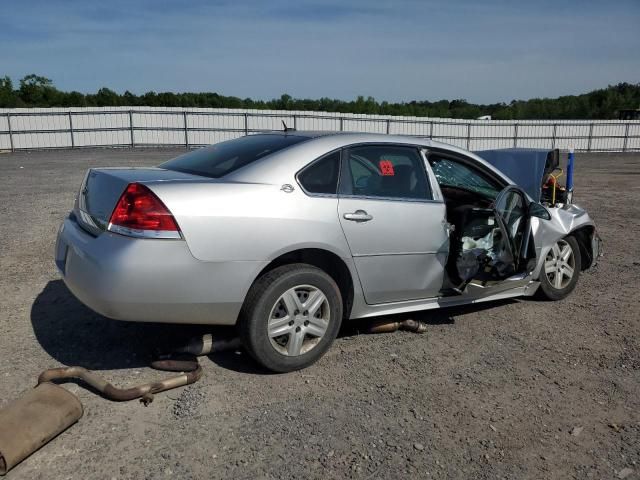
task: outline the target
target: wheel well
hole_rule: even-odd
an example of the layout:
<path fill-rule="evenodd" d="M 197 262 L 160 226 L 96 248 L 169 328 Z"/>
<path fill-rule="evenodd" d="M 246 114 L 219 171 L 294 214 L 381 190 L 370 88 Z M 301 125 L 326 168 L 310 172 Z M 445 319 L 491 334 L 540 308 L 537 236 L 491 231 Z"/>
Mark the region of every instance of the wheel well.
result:
<path fill-rule="evenodd" d="M 268 272 L 283 265 L 295 263 L 305 263 L 319 268 L 331 276 L 338 286 L 341 293 L 343 304 L 343 318 L 349 318 L 353 302 L 354 292 L 353 280 L 350 272 L 344 261 L 337 255 L 327 250 L 310 248 L 296 250 L 282 255 L 270 262 L 259 274 L 256 278 L 256 280 Z"/>
<path fill-rule="evenodd" d="M 577 241 L 580 249 L 581 261 L 582 259 L 581 267 L 582 271 L 588 269 L 592 264 L 594 259 L 593 256 L 592 244 L 591 240 L 595 229 L 593 226 L 585 226 L 571 232 L 570 235 L 574 237 Z"/>

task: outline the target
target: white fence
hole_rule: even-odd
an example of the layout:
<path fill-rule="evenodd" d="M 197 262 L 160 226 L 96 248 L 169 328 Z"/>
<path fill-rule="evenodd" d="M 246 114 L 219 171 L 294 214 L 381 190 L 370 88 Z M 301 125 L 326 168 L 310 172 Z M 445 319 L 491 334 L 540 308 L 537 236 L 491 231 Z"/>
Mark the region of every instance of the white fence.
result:
<path fill-rule="evenodd" d="M 471 120 L 317 112 L 260 110 L 107 107 L 103 108 L 39 109 L 0 109 L 0 150 L 15 150 L 93 147 L 178 146 L 192 147 L 214 143 L 257 132 L 283 130 L 282 122 L 300 130 L 358 131 L 426 137 L 472 150 L 513 147 L 574 149 L 582 151 L 608 151 L 613 152 L 640 151 L 640 121 L 580 121 L 576 120 L 504 121 Z"/>

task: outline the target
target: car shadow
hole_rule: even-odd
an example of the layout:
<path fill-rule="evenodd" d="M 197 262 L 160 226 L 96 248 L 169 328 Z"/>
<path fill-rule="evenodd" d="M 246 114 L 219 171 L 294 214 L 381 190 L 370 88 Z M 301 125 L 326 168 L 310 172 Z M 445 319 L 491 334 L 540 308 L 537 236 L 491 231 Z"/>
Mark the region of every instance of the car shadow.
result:
<path fill-rule="evenodd" d="M 147 367 L 159 352 L 168 352 L 187 343 L 190 339 L 210 333 L 217 338 L 229 338 L 236 334 L 234 327 L 198 325 L 182 325 L 117 321 L 106 318 L 92 311 L 75 298 L 60 279 L 49 282 L 35 300 L 31 310 L 31 322 L 36 339 L 47 353 L 58 362 L 68 366 L 77 365 L 93 370 L 111 370 Z M 515 301 L 510 299 L 498 301 L 403 314 L 384 316 L 345 322 L 338 337 L 344 337 L 366 334 L 367 323 L 374 320 L 401 321 L 407 319 L 419 320 L 429 325 L 453 325 L 457 316 L 494 308 Z M 245 352 L 229 351 L 208 355 L 209 360 L 223 368 L 242 373 L 269 374 L 267 370 L 261 367 Z"/>
<path fill-rule="evenodd" d="M 36 339 L 47 353 L 58 362 L 66 366 L 77 365 L 93 370 L 107 370 L 144 367 L 149 365 L 151 361 L 158 352 L 166 352 L 185 343 L 190 339 L 208 333 L 227 338 L 233 329 L 228 327 L 215 327 L 203 325 L 181 325 L 118 321 L 106 318 L 94 312 L 77 300 L 60 279 L 49 282 L 35 300 L 31 309 L 31 322 Z"/>

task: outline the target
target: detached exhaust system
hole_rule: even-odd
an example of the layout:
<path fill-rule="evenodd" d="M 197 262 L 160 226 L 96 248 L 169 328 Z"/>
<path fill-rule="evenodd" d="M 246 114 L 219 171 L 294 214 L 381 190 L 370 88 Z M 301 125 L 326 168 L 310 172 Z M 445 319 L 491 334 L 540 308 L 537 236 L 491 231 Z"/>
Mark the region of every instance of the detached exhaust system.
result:
<path fill-rule="evenodd" d="M 128 401 L 140 398 L 145 406 L 152 402 L 154 394 L 194 383 L 202 377 L 203 372 L 196 356 L 238 348 L 240 343 L 239 339 L 227 340 L 213 340 L 210 334 L 192 341 L 177 351 L 177 355 L 167 354 L 152 362 L 151 367 L 158 370 L 180 372 L 181 374 L 155 382 L 151 382 L 128 388 L 117 388 L 93 372 L 78 366 L 49 369 L 41 373 L 36 387 L 10 403 L 0 411 L 0 476 L 4 475 L 12 468 L 79 420 L 83 415 L 83 406 L 77 397 L 52 381 L 79 379 L 101 394 L 104 398 L 115 401 Z"/>
<path fill-rule="evenodd" d="M 202 377 L 203 371 L 196 357 L 212 353 L 238 349 L 241 345 L 240 340 L 236 338 L 229 340 L 214 340 L 211 335 L 207 334 L 170 353 L 161 355 L 151 363 L 151 367 L 158 370 L 180 372 L 180 374 L 160 381 L 151 382 L 128 388 L 117 388 L 93 372 L 78 366 L 48 369 L 41 373 L 36 387 L 10 403 L 0 411 L 0 476 L 4 475 L 23 460 L 74 424 L 83 416 L 84 411 L 80 400 L 74 395 L 60 386 L 51 382 L 72 379 L 79 379 L 99 393 L 105 398 L 114 401 L 130 401 L 138 398 L 146 405 L 152 402 L 154 394 L 194 383 Z M 426 330 L 426 324 L 412 320 L 396 321 L 382 320 L 373 323 L 366 331 L 370 333 L 386 333 L 398 330 L 405 330 L 423 334 Z"/>

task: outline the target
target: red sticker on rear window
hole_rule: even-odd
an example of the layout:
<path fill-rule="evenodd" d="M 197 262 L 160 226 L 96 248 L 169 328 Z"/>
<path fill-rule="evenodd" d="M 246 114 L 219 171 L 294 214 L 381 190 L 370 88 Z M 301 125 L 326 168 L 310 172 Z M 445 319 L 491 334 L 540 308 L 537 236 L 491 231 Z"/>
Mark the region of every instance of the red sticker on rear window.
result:
<path fill-rule="evenodd" d="M 393 165 L 391 161 L 389 160 L 380 160 L 379 163 L 379 167 L 382 175 L 385 176 L 394 176 L 395 174 Z"/>

